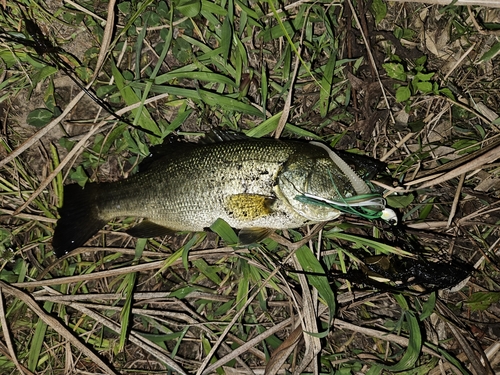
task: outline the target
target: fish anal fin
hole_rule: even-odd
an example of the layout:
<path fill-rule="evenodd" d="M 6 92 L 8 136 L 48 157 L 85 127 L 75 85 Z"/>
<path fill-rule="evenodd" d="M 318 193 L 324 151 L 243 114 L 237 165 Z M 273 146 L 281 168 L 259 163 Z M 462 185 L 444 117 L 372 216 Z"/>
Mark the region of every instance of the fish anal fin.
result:
<path fill-rule="evenodd" d="M 246 245 L 259 242 L 263 240 L 269 236 L 274 230 L 269 228 L 244 228 L 239 231 L 238 236 L 240 246 L 241 245 Z"/>
<path fill-rule="evenodd" d="M 155 223 L 149 220 L 143 220 L 142 222 L 130 228 L 126 232 L 133 237 L 144 238 L 161 237 L 163 236 L 176 234 L 173 230 L 163 226 Z"/>
<path fill-rule="evenodd" d="M 245 193 L 241 194 L 236 194 L 228 196 L 226 203 L 226 210 L 230 216 L 238 220 L 245 221 L 250 221 L 260 217 L 268 215 L 272 213 L 272 206 L 275 201 L 275 198 L 267 196 L 255 194 L 248 194 Z"/>

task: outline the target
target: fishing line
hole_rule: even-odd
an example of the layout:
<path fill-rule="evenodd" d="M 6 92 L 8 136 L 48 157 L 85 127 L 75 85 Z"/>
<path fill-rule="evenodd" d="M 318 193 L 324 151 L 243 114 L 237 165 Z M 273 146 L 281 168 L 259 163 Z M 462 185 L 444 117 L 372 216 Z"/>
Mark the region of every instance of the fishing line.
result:
<path fill-rule="evenodd" d="M 135 129 L 141 131 L 157 138 L 160 138 L 160 136 L 149 130 L 133 124 L 125 118 L 117 114 L 109 104 L 101 99 L 91 89 L 86 87 L 83 81 L 72 74 L 73 69 L 60 55 L 68 54 L 65 50 L 59 47 L 53 45 L 51 41 L 45 36 L 37 24 L 22 12 L 22 17 L 24 20 L 27 33 L 31 36 L 32 40 L 22 38 L 14 36 L 0 28 L 0 37 L 5 41 L 18 43 L 24 46 L 32 47 L 38 56 L 31 56 L 36 60 L 42 63 L 56 68 L 62 71 L 90 98 L 97 104 L 117 120 L 122 122 Z M 50 61 L 42 58 L 44 55 L 48 57 Z"/>
<path fill-rule="evenodd" d="M 372 193 L 357 195 L 349 197 L 344 197 L 338 189 L 333 179 L 332 173 L 328 171 L 332 185 L 340 198 L 340 200 L 333 200 L 317 196 L 313 194 L 307 193 L 299 190 L 293 185 L 296 191 L 301 193 L 294 198 L 302 203 L 330 207 L 336 210 L 365 218 L 370 220 L 375 219 L 381 219 L 392 225 L 397 225 L 397 214 L 391 209 L 386 207 L 386 200 L 378 194 Z"/>

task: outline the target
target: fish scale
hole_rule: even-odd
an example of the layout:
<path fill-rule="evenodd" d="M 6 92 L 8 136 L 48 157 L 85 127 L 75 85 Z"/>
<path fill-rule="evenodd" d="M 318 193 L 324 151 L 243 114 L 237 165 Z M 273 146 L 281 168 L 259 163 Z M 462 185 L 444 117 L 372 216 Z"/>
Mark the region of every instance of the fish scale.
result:
<path fill-rule="evenodd" d="M 231 216 L 227 213 L 226 197 L 242 194 L 265 196 L 274 196 L 273 186 L 280 167 L 295 150 L 287 143 L 237 141 L 197 147 L 186 151 L 176 159 L 158 160 L 146 171 L 121 182 L 119 188 L 127 191 L 117 199 L 110 199 L 107 203 L 102 205 L 103 219 L 108 220 L 118 216 L 130 216 L 147 217 L 150 221 L 177 231 L 200 231 L 208 227 L 219 217 L 227 221 L 231 225 L 237 228 L 247 222 Z M 282 227 L 283 223 L 282 215 L 276 214 L 257 225 L 265 224 L 275 227 Z M 145 185 L 153 185 L 157 188 L 142 196 L 128 192 L 136 191 Z M 121 209 L 116 209 L 117 202 L 121 202 Z M 264 174 L 261 165 L 267 166 Z M 252 226 L 258 223 L 247 223 Z M 273 219 L 279 221 L 274 224 Z"/>
<path fill-rule="evenodd" d="M 134 217 L 146 219 L 127 232 L 138 237 L 153 237 L 179 231 L 203 231 L 220 218 L 246 235 L 245 242 L 261 240 L 269 229 L 297 228 L 305 224 L 332 220 L 340 216 L 340 211 L 332 206 L 296 199 L 300 196 L 319 197 L 326 201 L 341 201 L 348 196 L 357 195 L 350 180 L 339 168 L 324 148 L 306 142 L 286 140 L 244 138 L 206 144 L 200 144 L 177 142 L 157 147 L 152 154 L 140 167 L 140 172 L 124 180 L 103 184 L 89 183 L 82 189 L 77 185 L 66 185 L 64 193 L 64 205 L 59 209 L 60 216 L 54 233 L 53 244 L 56 254 L 61 255 L 83 244 L 108 222 L 117 217 Z"/>

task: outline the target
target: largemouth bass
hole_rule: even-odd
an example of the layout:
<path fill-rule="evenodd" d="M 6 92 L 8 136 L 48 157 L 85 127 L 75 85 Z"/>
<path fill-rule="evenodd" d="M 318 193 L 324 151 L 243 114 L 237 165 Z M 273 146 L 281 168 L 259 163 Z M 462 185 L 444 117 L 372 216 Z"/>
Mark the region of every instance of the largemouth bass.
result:
<path fill-rule="evenodd" d="M 233 228 L 241 229 L 239 236 L 241 242 L 246 244 L 260 241 L 269 234 L 269 230 L 301 227 L 305 224 L 324 222 L 336 219 L 340 214 L 354 206 L 359 208 L 355 213 L 371 212 L 376 217 L 395 219 L 394 213 L 386 208 L 381 197 L 373 195 L 364 181 L 345 163 L 323 144 L 288 140 L 238 138 L 225 141 L 202 144 L 178 142 L 161 146 L 140 167 L 140 172 L 124 180 L 108 183 L 89 183 L 83 189 L 78 185 L 66 185 L 64 192 L 64 204 L 59 210 L 60 218 L 57 223 L 53 239 L 54 251 L 60 256 L 82 245 L 109 221 L 117 217 L 132 217 L 145 218 L 142 222 L 127 231 L 130 235 L 149 238 L 181 231 L 202 231 L 208 228 L 219 218 L 223 219 Z"/>

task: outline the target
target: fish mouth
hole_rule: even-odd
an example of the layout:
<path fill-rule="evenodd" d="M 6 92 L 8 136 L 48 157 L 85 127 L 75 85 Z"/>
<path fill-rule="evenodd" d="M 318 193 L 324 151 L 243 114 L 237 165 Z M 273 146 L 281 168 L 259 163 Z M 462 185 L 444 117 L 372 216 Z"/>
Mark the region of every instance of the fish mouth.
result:
<path fill-rule="evenodd" d="M 290 209 L 294 211 L 308 221 L 312 223 L 323 222 L 333 220 L 339 217 L 342 212 L 330 206 L 326 205 L 310 204 L 310 202 L 305 202 L 300 199 L 305 193 L 294 184 L 290 179 L 285 176 L 281 176 L 280 179 L 282 183 L 275 186 L 275 190 L 277 195 L 283 202 L 287 204 Z"/>

